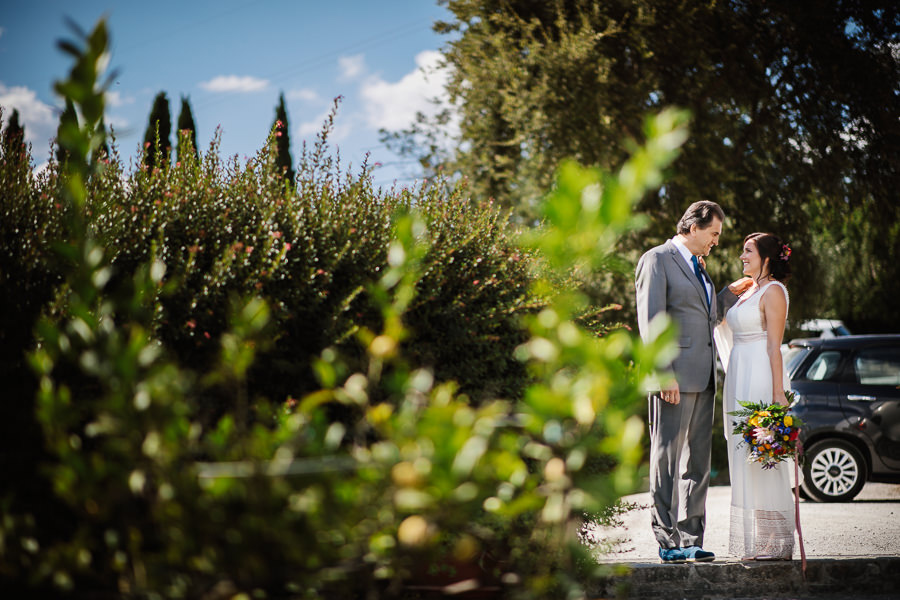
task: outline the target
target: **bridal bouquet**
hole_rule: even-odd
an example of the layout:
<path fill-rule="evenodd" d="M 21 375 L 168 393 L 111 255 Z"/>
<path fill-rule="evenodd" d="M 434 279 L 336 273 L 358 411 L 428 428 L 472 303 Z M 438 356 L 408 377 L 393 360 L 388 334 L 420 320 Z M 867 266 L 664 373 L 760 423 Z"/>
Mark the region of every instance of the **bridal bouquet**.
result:
<path fill-rule="evenodd" d="M 734 423 L 733 434 L 741 435 L 749 449 L 748 462 L 761 463 L 762 469 L 770 469 L 776 467 L 778 463 L 790 458 L 798 459 L 798 444 L 797 440 L 802 423 L 799 418 L 789 413 L 789 407 L 775 404 L 767 405 L 738 401 L 743 410 L 728 413 L 737 417 Z M 788 401 L 793 395 L 787 392 Z"/>

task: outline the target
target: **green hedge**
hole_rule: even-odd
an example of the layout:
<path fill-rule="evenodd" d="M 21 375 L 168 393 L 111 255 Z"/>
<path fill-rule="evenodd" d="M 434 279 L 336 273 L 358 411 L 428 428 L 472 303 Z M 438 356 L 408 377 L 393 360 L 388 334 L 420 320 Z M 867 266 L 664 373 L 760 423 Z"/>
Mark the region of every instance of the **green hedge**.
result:
<path fill-rule="evenodd" d="M 379 317 L 367 289 L 384 269 L 391 232 L 391 216 L 398 208 L 420 208 L 432 237 L 417 297 L 406 318 L 413 333 L 405 344 L 410 358 L 434 369 L 440 380 L 454 379 L 475 402 L 501 394 L 509 398 L 518 395 L 524 382 L 522 365 L 512 358 L 512 351 L 524 338 L 517 317 L 528 309 L 529 256 L 513 243 L 504 217 L 495 207 L 475 205 L 458 190 L 447 194 L 441 185 L 388 192 L 375 188 L 366 171 L 356 176 L 338 172 L 328 159 L 325 143 L 301 155 L 296 185 L 286 187 L 276 173 L 269 146 L 245 164 L 221 161 L 215 140 L 199 162 L 188 159 L 169 168 L 126 170 L 114 154 L 102 173 L 90 179 L 85 214 L 89 229 L 111 253 L 113 287 L 127 287 L 129 274 L 152 257 L 163 261 L 172 290 L 161 295 L 153 332 L 178 361 L 203 369 L 210 367 L 227 321 L 227 310 L 233 298 L 253 291 L 272 307 L 271 345 L 261 355 L 250 376 L 250 385 L 259 395 L 276 402 L 307 393 L 318 386 L 308 365 L 328 346 L 347 346 L 358 326 L 377 328 Z M 0 266 L 4 287 L 4 353 L 20 358 L 29 349 L 34 318 L 53 296 L 61 280 L 52 249 L 53 240 L 64 238 L 58 166 L 52 163 L 42 177 L 32 176 L 27 161 L 3 161 L 0 176 L 4 189 L 0 238 Z M 218 416 L 230 408 L 210 399 L 209 414 Z"/>

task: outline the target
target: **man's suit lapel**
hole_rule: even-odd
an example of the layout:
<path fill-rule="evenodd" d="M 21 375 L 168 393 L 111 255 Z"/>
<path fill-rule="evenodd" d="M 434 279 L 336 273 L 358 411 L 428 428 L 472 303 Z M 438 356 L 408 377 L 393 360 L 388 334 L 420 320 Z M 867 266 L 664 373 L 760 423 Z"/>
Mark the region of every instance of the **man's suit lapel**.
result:
<path fill-rule="evenodd" d="M 691 268 L 684 259 L 678 249 L 670 239 L 666 244 L 671 257 L 675 262 L 687 278 L 691 281 L 701 298 L 703 305 L 707 306 L 707 310 L 711 311 L 711 302 L 707 302 L 707 292 L 699 281 Z M 702 266 L 701 269 L 708 280 L 709 280 L 708 274 Z"/>

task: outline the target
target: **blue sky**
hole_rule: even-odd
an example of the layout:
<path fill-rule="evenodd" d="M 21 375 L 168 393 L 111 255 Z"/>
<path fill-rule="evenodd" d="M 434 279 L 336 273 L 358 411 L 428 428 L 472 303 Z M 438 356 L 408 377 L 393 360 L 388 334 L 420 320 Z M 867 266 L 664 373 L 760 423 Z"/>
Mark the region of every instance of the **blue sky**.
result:
<path fill-rule="evenodd" d="M 359 165 L 368 151 L 371 163 L 380 163 L 374 174 L 378 185 L 409 184 L 420 174 L 415 163 L 394 154 L 379 142 L 378 128 L 398 130 L 410 123 L 417 110 L 432 111 L 430 99 L 441 93 L 444 74 L 433 70 L 446 37 L 435 34 L 430 27 L 435 20 L 450 18 L 447 11 L 433 0 L 219 0 L 215 2 L 107 0 L 13 0 L 0 9 L 0 100 L 4 113 L 4 126 L 13 108 L 18 109 L 38 168 L 49 159 L 49 139 L 54 136 L 61 104 L 51 89 L 54 81 L 67 75 L 71 62 L 55 45 L 60 38 L 74 39 L 64 20 L 67 16 L 88 31 L 102 15 L 107 17 L 112 39 L 111 67 L 119 70 L 107 100 L 107 121 L 115 130 L 120 153 L 128 162 L 142 142 L 154 96 L 162 90 L 168 95 L 173 125 L 177 120 L 183 94 L 190 99 L 201 150 L 206 150 L 218 125 L 222 128 L 222 155 L 252 156 L 262 145 L 273 118 L 280 91 L 285 93 L 293 155 L 296 161 L 302 140 L 313 141 L 336 95 L 343 97 L 331 141 L 339 148 L 343 164 Z"/>

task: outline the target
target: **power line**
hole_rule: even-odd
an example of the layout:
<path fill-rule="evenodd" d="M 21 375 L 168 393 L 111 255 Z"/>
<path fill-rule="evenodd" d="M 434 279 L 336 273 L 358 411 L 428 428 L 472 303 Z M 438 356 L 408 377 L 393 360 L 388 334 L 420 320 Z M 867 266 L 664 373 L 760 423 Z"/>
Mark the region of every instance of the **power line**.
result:
<path fill-rule="evenodd" d="M 371 48 L 388 43 L 420 31 L 422 24 L 421 20 L 417 20 L 386 31 L 371 37 L 341 48 L 321 54 L 296 64 L 288 68 L 269 74 L 264 78 L 282 83 L 289 78 L 327 66 L 331 63 L 333 59 L 347 53 Z M 207 108 L 235 98 L 239 96 L 240 92 L 229 92 L 197 104 L 198 108 Z"/>
<path fill-rule="evenodd" d="M 162 40 L 170 38 L 182 32 L 213 21 L 225 16 L 245 9 L 255 4 L 259 4 L 264 0 L 255 0 L 248 2 L 243 2 L 239 5 L 229 10 L 225 10 L 209 16 L 186 23 L 169 30 L 165 33 L 141 40 L 122 48 L 122 51 L 128 51 L 140 48 Z"/>

